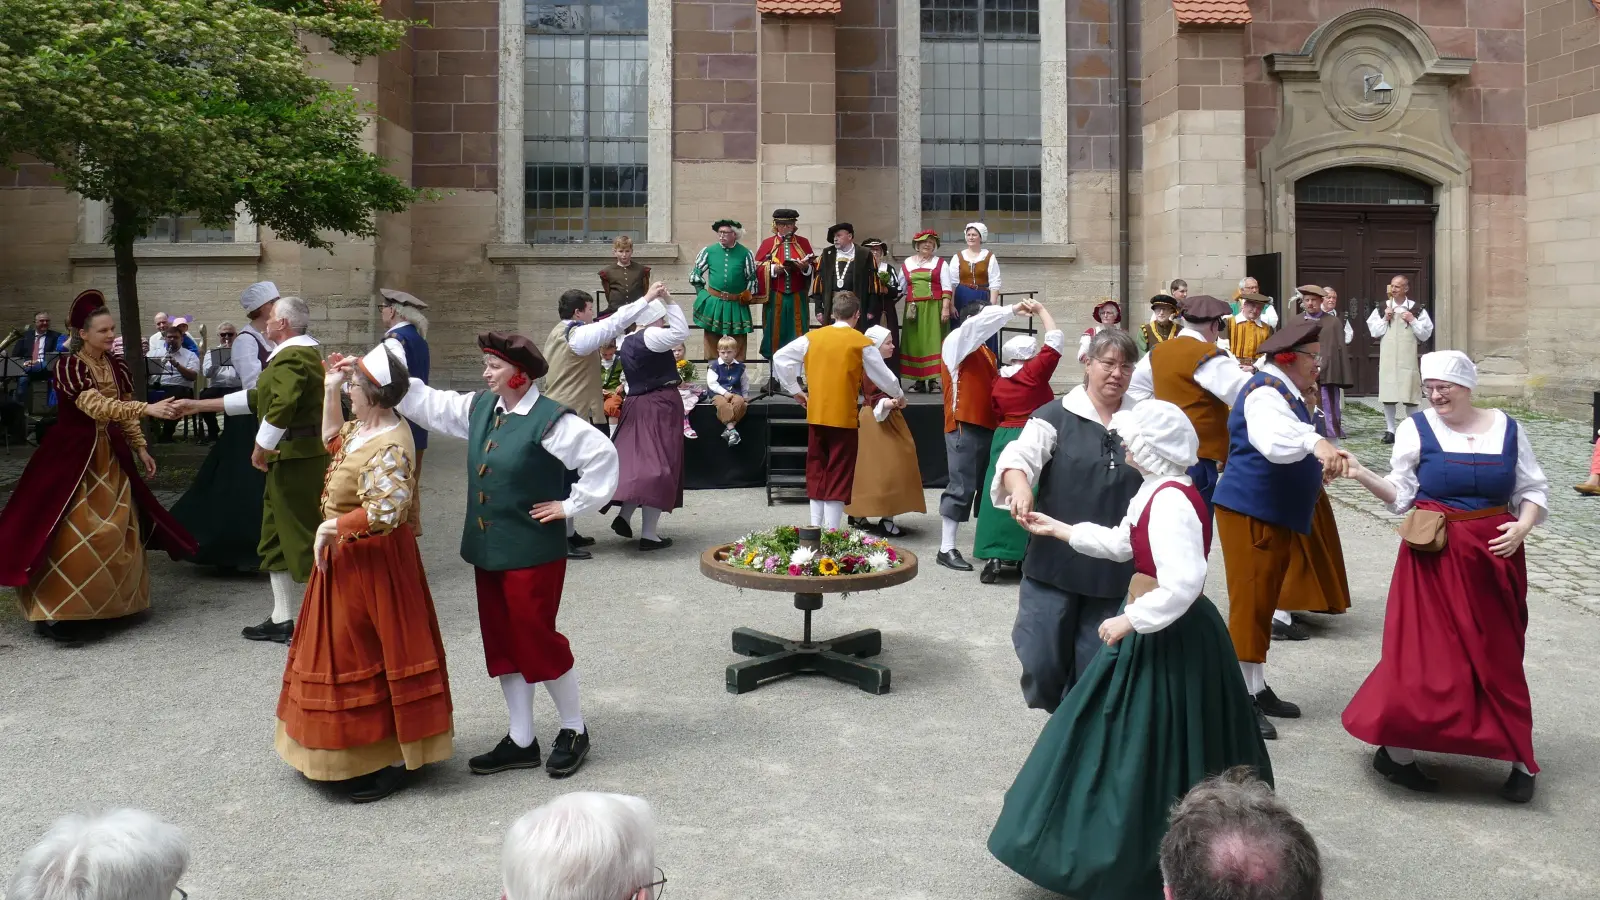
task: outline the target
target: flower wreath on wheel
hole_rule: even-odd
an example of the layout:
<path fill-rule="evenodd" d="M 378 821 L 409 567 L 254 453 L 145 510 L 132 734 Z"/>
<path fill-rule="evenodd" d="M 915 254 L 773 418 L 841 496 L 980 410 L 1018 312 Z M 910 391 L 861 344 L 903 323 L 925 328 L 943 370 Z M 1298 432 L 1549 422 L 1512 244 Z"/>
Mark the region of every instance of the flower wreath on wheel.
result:
<path fill-rule="evenodd" d="M 903 565 L 903 558 L 886 540 L 864 532 L 846 529 L 822 531 L 819 549 L 800 547 L 798 529 L 794 526 L 781 526 L 771 530 L 746 534 L 731 546 L 726 563 L 735 568 L 772 574 L 825 577 L 888 571 Z"/>

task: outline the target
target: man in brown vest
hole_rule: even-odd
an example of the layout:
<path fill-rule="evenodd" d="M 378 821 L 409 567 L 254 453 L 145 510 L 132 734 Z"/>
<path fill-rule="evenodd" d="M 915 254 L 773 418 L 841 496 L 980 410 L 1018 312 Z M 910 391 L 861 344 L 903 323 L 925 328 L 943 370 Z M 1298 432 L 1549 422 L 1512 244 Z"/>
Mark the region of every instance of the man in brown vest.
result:
<path fill-rule="evenodd" d="M 807 494 L 811 509 L 811 524 L 830 529 L 840 528 L 851 496 L 858 448 L 858 401 L 867 377 L 893 399 L 904 401 L 898 379 L 870 339 L 855 329 L 860 315 L 860 300 L 852 291 L 838 291 L 831 296 L 832 327 L 814 329 L 782 347 L 773 358 L 774 373 L 782 386 L 808 410 Z M 799 375 L 804 372 L 806 390 L 800 390 Z"/>
<path fill-rule="evenodd" d="M 604 396 L 599 350 L 621 336 L 644 309 L 646 301 L 642 299 L 626 304 L 604 319 L 597 322 L 594 298 L 586 292 L 574 288 L 562 294 L 558 302 L 559 322 L 550 330 L 542 349 L 547 365 L 543 393 L 607 435 L 609 428 L 604 409 Z M 574 518 L 567 518 L 568 559 L 591 559 L 593 554 L 583 548 L 594 544 L 594 539 L 577 534 Z"/>
<path fill-rule="evenodd" d="M 1229 445 L 1228 418 L 1230 407 L 1249 376 L 1225 351 L 1215 345 L 1222 331 L 1222 319 L 1232 313 L 1228 304 L 1208 294 L 1188 297 L 1180 303 L 1180 334 L 1153 347 L 1137 364 L 1127 395 L 1137 402 L 1151 397 L 1175 404 L 1185 411 L 1199 437 L 1199 461 L 1187 472 L 1209 506 Z"/>

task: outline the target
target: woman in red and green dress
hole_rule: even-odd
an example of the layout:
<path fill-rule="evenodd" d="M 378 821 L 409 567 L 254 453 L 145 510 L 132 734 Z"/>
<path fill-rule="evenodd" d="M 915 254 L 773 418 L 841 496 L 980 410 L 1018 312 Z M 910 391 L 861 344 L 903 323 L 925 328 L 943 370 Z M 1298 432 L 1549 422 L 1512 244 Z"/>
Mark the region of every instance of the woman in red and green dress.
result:
<path fill-rule="evenodd" d="M 906 259 L 902 265 L 902 274 L 906 289 L 906 320 L 902 325 L 901 356 L 901 376 L 912 384 L 910 389 L 926 393 L 938 382 L 941 364 L 941 347 L 953 317 L 953 276 L 948 265 L 937 256 L 939 237 L 935 231 L 925 230 L 912 237 L 917 253 Z"/>

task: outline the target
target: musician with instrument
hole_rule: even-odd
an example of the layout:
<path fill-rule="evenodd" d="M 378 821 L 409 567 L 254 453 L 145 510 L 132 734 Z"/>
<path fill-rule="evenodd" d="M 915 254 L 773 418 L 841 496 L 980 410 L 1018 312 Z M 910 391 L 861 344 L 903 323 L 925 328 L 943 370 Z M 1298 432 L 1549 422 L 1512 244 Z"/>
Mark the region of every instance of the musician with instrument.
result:
<path fill-rule="evenodd" d="M 771 361 L 779 349 L 808 331 L 810 326 L 806 293 L 810 278 L 815 268 L 815 256 L 808 240 L 797 234 L 798 212 L 792 209 L 775 209 L 773 215 L 773 234 L 764 241 L 757 250 L 759 292 L 765 299 L 763 310 L 763 334 L 760 350 L 763 357 Z"/>

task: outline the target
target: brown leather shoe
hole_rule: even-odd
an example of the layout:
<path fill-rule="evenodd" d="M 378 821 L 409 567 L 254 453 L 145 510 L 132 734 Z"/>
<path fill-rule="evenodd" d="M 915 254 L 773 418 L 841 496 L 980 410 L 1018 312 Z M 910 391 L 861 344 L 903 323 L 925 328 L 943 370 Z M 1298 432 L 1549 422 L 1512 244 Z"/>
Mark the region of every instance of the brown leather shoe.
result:
<path fill-rule="evenodd" d="M 1575 491 L 1582 495 L 1591 496 L 1600 496 L 1600 486 L 1591 485 L 1586 482 L 1574 486 Z"/>

